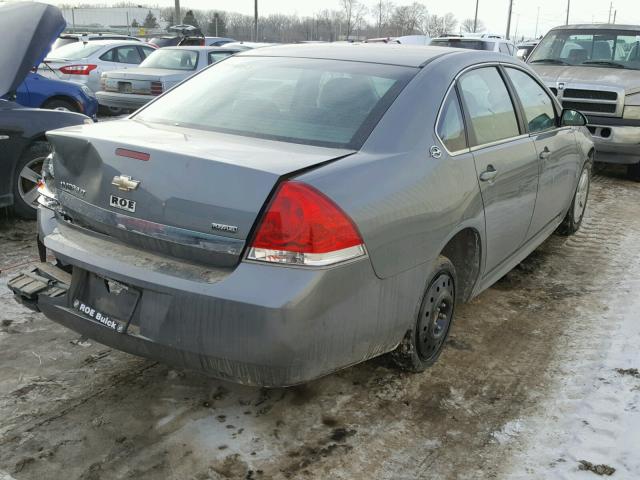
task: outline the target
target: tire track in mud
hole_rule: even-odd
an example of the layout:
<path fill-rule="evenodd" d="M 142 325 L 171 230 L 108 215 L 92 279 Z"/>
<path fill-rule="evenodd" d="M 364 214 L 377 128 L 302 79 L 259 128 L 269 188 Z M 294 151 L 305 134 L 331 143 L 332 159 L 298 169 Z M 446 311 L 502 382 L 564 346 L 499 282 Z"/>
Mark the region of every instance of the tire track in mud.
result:
<path fill-rule="evenodd" d="M 118 352 L 105 358 L 106 367 L 83 364 L 77 353 L 66 346 L 73 334 L 54 326 L 45 342 L 68 355 L 45 374 L 45 381 L 63 380 L 48 393 L 59 400 L 47 405 L 35 390 L 27 397 L 40 408 L 33 413 L 21 403 L 11 404 L 25 424 L 0 419 L 0 429 L 10 424 L 9 434 L 20 440 L 14 445 L 0 444 L 0 467 L 23 478 L 257 478 L 407 479 L 422 478 L 482 478 L 499 475 L 522 430 L 521 420 L 537 411 L 560 371 L 554 362 L 559 352 L 576 347 L 574 320 L 576 313 L 604 308 L 595 294 L 611 286 L 611 274 L 626 266 L 623 245 L 631 238 L 640 239 L 639 185 L 596 174 L 583 227 L 573 238 L 553 237 L 493 287 L 459 310 L 449 343 L 438 364 L 421 375 L 404 374 L 390 367 L 382 357 L 297 388 L 264 391 L 231 385 L 188 372 L 178 372 L 159 365 L 130 376 L 146 363 Z M 114 373 L 124 379 L 115 386 L 108 382 Z M 47 329 L 50 322 L 39 317 L 34 322 Z M 89 347 L 87 353 L 100 352 L 99 347 Z M 58 374 L 56 368 L 70 368 Z"/>

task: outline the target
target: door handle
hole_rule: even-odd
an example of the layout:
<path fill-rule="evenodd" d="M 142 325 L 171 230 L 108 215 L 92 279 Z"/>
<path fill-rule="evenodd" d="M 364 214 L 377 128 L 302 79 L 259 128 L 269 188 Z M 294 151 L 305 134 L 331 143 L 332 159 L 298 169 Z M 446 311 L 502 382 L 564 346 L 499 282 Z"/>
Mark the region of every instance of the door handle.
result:
<path fill-rule="evenodd" d="M 483 181 L 490 181 L 494 179 L 497 176 L 498 172 L 491 164 L 489 165 L 488 165 L 486 170 L 479 175 L 480 180 Z"/>
<path fill-rule="evenodd" d="M 542 160 L 548 159 L 551 155 L 551 152 L 548 147 L 545 146 L 543 150 L 539 155 L 539 158 Z"/>

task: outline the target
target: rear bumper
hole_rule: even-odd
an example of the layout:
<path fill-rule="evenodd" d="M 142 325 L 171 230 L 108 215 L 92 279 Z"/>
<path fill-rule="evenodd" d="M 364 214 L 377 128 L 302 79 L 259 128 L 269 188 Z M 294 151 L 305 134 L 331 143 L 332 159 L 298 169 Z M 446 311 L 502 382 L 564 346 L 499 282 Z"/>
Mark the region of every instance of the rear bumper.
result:
<path fill-rule="evenodd" d="M 131 94 L 126 94 L 114 92 L 98 91 L 96 95 L 99 104 L 103 106 L 130 109 L 138 109 L 157 97 L 151 95 Z"/>
<path fill-rule="evenodd" d="M 619 164 L 634 164 L 640 162 L 640 126 L 622 125 L 611 125 L 610 122 L 598 122 L 597 117 L 590 117 L 590 122 L 588 126 L 591 131 L 597 153 L 596 157 L 598 162 Z"/>
<path fill-rule="evenodd" d="M 73 276 L 66 294 L 54 297 L 39 294 L 30 304 L 51 319 L 103 344 L 131 353 L 174 365 L 202 371 L 217 377 L 251 385 L 275 387 L 301 383 L 392 350 L 399 342 L 413 318 L 422 285 L 411 273 L 387 281 L 376 278 L 368 257 L 327 269 L 289 268 L 242 261 L 235 269 L 212 269 L 179 262 L 128 247 L 99 236 L 58 223 L 40 209 L 41 235 L 47 248 L 62 262 L 73 266 Z M 88 317 L 73 306 L 76 299 L 94 305 L 96 298 L 77 298 L 82 287 L 79 283 L 87 271 L 129 285 L 141 293 L 129 324 L 124 318 L 122 333 L 107 327 Z M 397 290 L 391 297 L 384 294 L 385 287 Z"/>

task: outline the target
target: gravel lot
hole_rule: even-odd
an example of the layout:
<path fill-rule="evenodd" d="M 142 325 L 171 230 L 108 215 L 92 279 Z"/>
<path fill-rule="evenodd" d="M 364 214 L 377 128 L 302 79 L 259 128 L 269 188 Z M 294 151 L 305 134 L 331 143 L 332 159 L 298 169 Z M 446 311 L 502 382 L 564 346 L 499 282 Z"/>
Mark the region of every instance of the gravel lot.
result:
<path fill-rule="evenodd" d="M 595 175 L 587 215 L 581 231 L 573 238 L 552 237 L 517 268 L 469 304 L 460 308 L 447 348 L 436 366 L 420 375 L 398 373 L 382 357 L 298 388 L 265 390 L 238 386 L 121 353 L 84 339 L 13 302 L 6 280 L 36 258 L 33 223 L 0 218 L 0 479 L 226 479 L 317 478 L 321 479 L 508 478 L 593 478 L 613 472 L 612 478 L 640 478 L 640 328 L 640 306 L 640 184 L 630 183 L 613 170 Z"/>

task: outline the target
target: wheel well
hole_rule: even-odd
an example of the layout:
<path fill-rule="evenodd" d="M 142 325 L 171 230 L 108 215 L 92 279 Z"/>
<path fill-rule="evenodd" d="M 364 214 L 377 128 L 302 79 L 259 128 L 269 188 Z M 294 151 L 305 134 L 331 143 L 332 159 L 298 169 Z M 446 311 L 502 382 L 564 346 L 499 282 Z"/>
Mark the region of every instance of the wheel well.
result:
<path fill-rule="evenodd" d="M 442 251 L 442 255 L 448 258 L 453 264 L 456 270 L 459 295 L 457 297 L 463 301 L 469 300 L 478 277 L 480 271 L 481 249 L 481 240 L 479 234 L 475 229 L 467 228 L 457 233 L 447 244 Z"/>
<path fill-rule="evenodd" d="M 42 106 L 43 106 L 50 102 L 54 100 L 60 100 L 69 103 L 77 108 L 78 108 L 78 102 L 73 98 L 68 96 L 62 95 L 55 95 L 53 96 L 48 98 L 43 102 Z"/>

